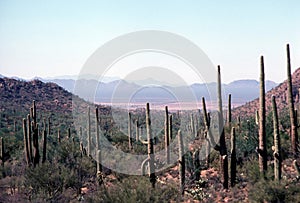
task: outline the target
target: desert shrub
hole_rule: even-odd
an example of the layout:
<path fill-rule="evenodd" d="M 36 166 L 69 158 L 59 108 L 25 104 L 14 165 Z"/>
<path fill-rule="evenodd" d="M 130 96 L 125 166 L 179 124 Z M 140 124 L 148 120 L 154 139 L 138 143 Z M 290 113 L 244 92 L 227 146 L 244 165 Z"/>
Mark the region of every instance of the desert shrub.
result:
<path fill-rule="evenodd" d="M 122 179 L 122 181 L 117 183 L 113 186 L 107 188 L 102 186 L 99 190 L 90 196 L 86 198 L 87 202 L 106 202 L 104 203 L 117 202 L 123 203 L 132 202 L 142 202 L 140 203 L 149 202 L 169 202 L 172 200 L 179 200 L 179 196 L 178 189 L 172 186 L 168 185 L 162 185 L 156 184 L 156 188 L 152 188 L 152 187 L 147 177 L 137 176 L 131 176 L 126 178 Z"/>
<path fill-rule="evenodd" d="M 258 202 L 275 202 L 273 203 L 280 202 L 298 202 L 300 197 L 300 187 L 293 184 L 287 184 L 286 182 L 282 181 L 283 182 L 272 181 L 260 180 L 251 187 L 249 193 L 249 198 L 251 201 Z"/>

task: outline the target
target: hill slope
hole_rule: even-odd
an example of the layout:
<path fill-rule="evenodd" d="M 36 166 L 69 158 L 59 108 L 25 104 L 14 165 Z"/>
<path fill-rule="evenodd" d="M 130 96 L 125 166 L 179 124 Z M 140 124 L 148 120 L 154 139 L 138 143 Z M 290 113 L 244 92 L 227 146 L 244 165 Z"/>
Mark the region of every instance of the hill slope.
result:
<path fill-rule="evenodd" d="M 285 81 L 277 86 L 266 93 L 266 102 L 267 112 L 272 105 L 271 98 L 273 94 L 276 97 L 277 107 L 279 111 L 281 111 L 286 108 L 288 107 L 287 100 L 287 80 L 285 80 Z M 238 115 L 242 118 L 253 116 L 255 115 L 256 110 L 260 109 L 259 108 L 259 100 L 258 98 L 250 102 L 248 102 L 244 105 L 238 107 L 233 110 L 233 116 L 238 116 Z M 300 68 L 298 68 L 292 75 L 293 95 L 296 109 L 299 106 L 300 90 Z"/>
<path fill-rule="evenodd" d="M 61 87 L 56 84 L 52 83 L 44 83 L 38 80 L 29 81 L 29 82 L 18 80 L 6 78 L 0 78 L 0 95 L 1 99 L 0 108 L 1 111 L 8 110 L 22 111 L 24 110 L 28 111 L 32 104 L 32 101 L 35 100 L 38 109 L 44 111 L 49 112 L 72 113 L 72 94 L 65 90 Z"/>

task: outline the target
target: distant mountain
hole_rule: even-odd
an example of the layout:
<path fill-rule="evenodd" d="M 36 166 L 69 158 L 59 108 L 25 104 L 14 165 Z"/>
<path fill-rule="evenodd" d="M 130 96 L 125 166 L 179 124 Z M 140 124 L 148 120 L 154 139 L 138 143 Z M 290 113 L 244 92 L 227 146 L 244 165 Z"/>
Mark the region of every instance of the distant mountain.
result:
<path fill-rule="evenodd" d="M 201 97 L 205 97 L 207 100 L 214 101 L 216 100 L 216 83 L 200 84 L 193 84 L 189 86 L 174 86 L 170 84 L 164 84 L 151 78 L 145 80 L 135 81 L 113 80 L 114 78 L 107 78 L 107 80 L 112 79 L 110 82 L 103 82 L 99 83 L 97 79 L 92 79 L 92 76 L 86 75 L 84 78 L 79 80 L 62 78 L 64 79 L 48 78 L 49 79 L 37 78 L 45 83 L 50 82 L 57 84 L 66 90 L 75 94 L 88 101 L 103 103 L 116 102 L 148 102 L 167 103 L 176 102 L 177 100 L 189 102 L 197 100 L 201 102 Z M 238 80 L 227 84 L 223 84 L 224 101 L 228 94 L 232 94 L 232 100 L 233 106 L 241 105 L 258 97 L 259 93 L 259 82 L 255 80 Z M 266 81 L 266 91 L 276 87 L 277 83 L 270 81 Z M 72 78 L 72 75 L 67 77 Z"/>
<path fill-rule="evenodd" d="M 282 111 L 283 109 L 288 108 L 287 99 L 287 80 L 284 81 L 284 82 L 273 88 L 268 90 L 266 88 L 266 105 L 267 111 L 270 110 L 272 105 L 271 100 L 272 95 L 276 96 L 276 100 L 278 111 Z M 257 98 L 254 100 L 250 101 L 243 105 L 236 108 L 233 113 L 236 117 L 238 115 L 241 117 L 245 117 L 254 116 L 257 109 L 258 111 L 259 107 L 259 99 Z M 300 97 L 300 68 L 299 68 L 292 74 L 293 94 L 295 104 L 295 108 L 299 107 Z"/>

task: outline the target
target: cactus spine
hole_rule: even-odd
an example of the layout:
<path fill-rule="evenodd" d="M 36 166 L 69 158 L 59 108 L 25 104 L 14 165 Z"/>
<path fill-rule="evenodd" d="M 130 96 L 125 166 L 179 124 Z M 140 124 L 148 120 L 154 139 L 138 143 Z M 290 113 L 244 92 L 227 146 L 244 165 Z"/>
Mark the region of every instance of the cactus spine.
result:
<path fill-rule="evenodd" d="M 282 163 L 281 156 L 281 151 L 280 138 L 279 131 L 278 118 L 277 107 L 276 103 L 275 96 L 272 96 L 272 100 L 273 116 L 274 135 L 274 154 L 273 152 L 274 160 L 274 170 L 275 180 L 279 181 L 281 178 L 281 161 Z"/>
<path fill-rule="evenodd" d="M 261 174 L 263 174 L 264 175 L 267 170 L 267 160 L 266 143 L 265 118 L 266 118 L 265 101 L 265 85 L 264 66 L 264 59 L 262 55 L 261 57 L 260 76 L 260 93 L 259 102 L 260 106 L 259 111 L 259 145 L 258 149 L 259 159 L 259 166 Z"/>
<path fill-rule="evenodd" d="M 128 146 L 130 151 L 132 148 L 132 131 L 131 118 L 131 114 L 132 113 L 128 112 Z"/>
<path fill-rule="evenodd" d="M 230 166 L 231 170 L 231 187 L 234 187 L 236 179 L 236 140 L 235 129 L 236 128 L 232 127 L 231 136 L 231 168 Z"/>
<path fill-rule="evenodd" d="M 297 127 L 296 122 L 297 124 L 297 119 L 294 110 L 294 106 L 293 95 L 292 84 L 291 69 L 290 54 L 290 50 L 289 45 L 288 43 L 286 47 L 287 51 L 287 73 L 288 91 L 288 99 L 290 116 L 291 130 L 291 138 L 292 152 L 294 153 L 295 157 L 298 151 L 298 136 Z"/>
<path fill-rule="evenodd" d="M 226 190 L 228 187 L 228 161 L 226 143 L 224 129 L 224 123 L 222 106 L 222 102 L 221 83 L 221 79 L 220 66 L 218 66 L 218 86 L 217 90 L 218 94 L 218 110 L 219 126 L 220 146 L 220 164 L 222 175 L 223 188 L 224 187 Z"/>
<path fill-rule="evenodd" d="M 91 156 L 91 132 L 90 117 L 90 107 L 88 107 L 87 118 L 88 116 L 87 121 L 87 155 L 90 156 Z"/>
<path fill-rule="evenodd" d="M 166 161 L 168 165 L 170 162 L 170 155 L 169 140 L 169 121 L 168 108 L 169 107 L 165 106 L 165 124 L 164 122 L 165 126 L 164 124 L 165 136 L 165 145 Z"/>
<path fill-rule="evenodd" d="M 184 149 L 184 145 L 182 136 L 181 131 L 182 130 L 178 130 L 178 136 L 177 134 L 178 139 L 179 149 L 179 166 L 178 171 L 179 169 L 180 188 L 180 191 L 182 195 L 184 194 L 185 178 L 185 164 Z"/>

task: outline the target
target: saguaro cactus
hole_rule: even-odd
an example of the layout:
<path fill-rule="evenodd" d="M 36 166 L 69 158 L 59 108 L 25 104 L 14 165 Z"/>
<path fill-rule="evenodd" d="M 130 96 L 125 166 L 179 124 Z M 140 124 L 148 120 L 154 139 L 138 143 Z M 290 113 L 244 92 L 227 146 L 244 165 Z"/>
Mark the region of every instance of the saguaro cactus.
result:
<path fill-rule="evenodd" d="M 99 137 L 100 133 L 99 132 L 99 111 L 97 107 L 95 109 L 95 121 L 96 137 L 96 144 L 95 149 L 96 153 L 98 149 L 99 151 L 100 146 Z"/>
<path fill-rule="evenodd" d="M 199 156 L 200 152 L 199 154 L 199 149 L 198 149 L 194 151 L 193 156 L 193 160 L 194 176 L 195 180 L 199 180 L 200 178 L 200 161 Z"/>
<path fill-rule="evenodd" d="M 51 126 L 50 117 L 48 117 L 48 134 L 50 137 L 51 133 Z"/>
<path fill-rule="evenodd" d="M 288 43 L 286 47 L 287 51 L 287 73 L 288 91 L 288 100 L 290 116 L 291 130 L 291 139 L 292 151 L 296 157 L 298 150 L 298 136 L 297 127 L 296 122 L 297 124 L 297 119 L 295 115 L 294 108 L 293 94 L 292 85 L 291 69 L 290 54 L 290 50 L 289 45 Z"/>
<path fill-rule="evenodd" d="M 28 142 L 27 129 L 27 125 L 25 117 L 23 120 L 23 127 L 24 143 L 24 149 L 25 155 L 27 166 L 29 166 L 31 161 L 30 159 L 29 148 Z"/>
<path fill-rule="evenodd" d="M 60 130 L 59 128 L 57 132 L 57 138 L 59 144 L 61 141 Z"/>
<path fill-rule="evenodd" d="M 46 150 L 47 146 L 46 148 L 47 144 L 47 137 L 46 124 L 46 120 L 44 120 L 44 124 L 43 135 L 43 151 L 42 162 L 43 164 L 46 160 Z"/>
<path fill-rule="evenodd" d="M 267 170 L 267 160 L 266 141 L 265 120 L 266 116 L 265 103 L 265 85 L 264 66 L 264 59 L 262 55 L 261 57 L 260 76 L 260 93 L 259 102 L 260 106 L 259 111 L 259 146 L 258 150 L 259 158 L 259 164 L 260 172 L 264 175 Z"/>
<path fill-rule="evenodd" d="M 170 155 L 169 140 L 169 119 L 168 108 L 169 107 L 165 106 L 165 121 L 164 125 L 165 135 L 165 145 L 166 161 L 168 165 L 170 162 Z"/>
<path fill-rule="evenodd" d="M 27 116 L 27 128 L 28 134 L 27 132 L 28 137 L 28 141 L 29 153 L 29 158 L 30 158 L 29 160 L 32 164 L 33 159 L 32 146 L 32 135 L 31 118 L 29 113 Z"/>
<path fill-rule="evenodd" d="M 96 155 L 97 161 L 97 174 L 99 171 L 102 172 L 101 157 L 101 150 L 97 150 L 97 157 Z"/>
<path fill-rule="evenodd" d="M 142 172 L 143 176 L 145 174 L 144 169 L 146 164 L 148 164 L 148 170 L 149 178 L 153 188 L 155 187 L 156 180 L 155 173 L 154 161 L 155 159 L 153 143 L 152 132 L 151 127 L 151 123 L 150 110 L 149 103 L 147 103 L 146 106 L 146 123 L 147 137 L 148 153 L 148 157 L 147 159 L 143 161 L 141 168 L 142 168 Z"/>
<path fill-rule="evenodd" d="M 173 130 L 172 126 L 173 118 L 172 113 L 169 117 L 169 140 L 170 142 L 173 138 L 172 134 L 173 135 L 172 129 Z"/>
<path fill-rule="evenodd" d="M 276 103 L 275 96 L 272 96 L 272 100 L 273 116 L 274 135 L 274 154 L 273 152 L 274 159 L 274 170 L 275 180 L 279 181 L 281 178 L 281 161 L 282 163 L 281 156 L 281 149 L 280 140 L 279 129 L 278 120 L 277 107 Z"/>
<path fill-rule="evenodd" d="M 180 130 L 178 130 L 178 134 L 177 135 L 178 139 L 179 151 L 179 165 L 178 169 L 179 171 L 180 187 L 180 191 L 182 195 L 184 195 L 185 179 L 185 164 L 184 149 L 184 145 L 182 135 Z"/>
<path fill-rule="evenodd" d="M 136 132 L 136 142 L 140 141 L 139 140 L 139 125 L 138 118 L 135 122 Z"/>
<path fill-rule="evenodd" d="M 131 119 L 132 121 L 131 117 L 131 114 L 132 113 L 128 112 L 128 146 L 130 151 L 132 148 L 132 130 Z"/>
<path fill-rule="evenodd" d="M 33 156 L 34 154 L 33 161 L 34 167 L 38 164 L 39 164 L 40 157 L 39 150 L 39 144 L 38 140 L 39 128 L 37 121 L 36 106 L 35 100 L 34 102 L 33 100 L 32 115 L 33 120 L 31 125 L 33 133 Z"/>
<path fill-rule="evenodd" d="M 96 144 L 95 148 L 97 163 L 97 173 L 98 171 L 102 172 L 101 159 L 101 154 L 100 143 L 100 139 L 99 135 L 100 137 L 99 126 L 99 111 L 97 107 L 96 106 L 95 113 L 95 120 L 96 136 Z"/>
<path fill-rule="evenodd" d="M 191 130 L 191 134 L 194 135 L 196 134 L 195 131 L 194 117 L 194 116 L 192 113 L 190 116 L 190 120 L 191 124 L 190 122 Z"/>
<path fill-rule="evenodd" d="M 87 155 L 90 156 L 91 156 L 91 132 L 90 117 L 90 108 L 88 105 L 88 110 L 87 115 L 88 119 L 87 117 Z"/>
<path fill-rule="evenodd" d="M 228 116 L 227 121 L 229 128 L 231 128 L 232 115 L 231 114 L 231 94 L 229 94 L 228 97 L 228 111 L 227 118 Z"/>
<path fill-rule="evenodd" d="M 217 88 L 218 96 L 218 115 L 219 125 L 220 145 L 220 166 L 222 174 L 222 177 L 223 187 L 227 189 L 228 187 L 228 161 L 226 143 L 224 129 L 224 123 L 222 106 L 222 102 L 221 83 L 221 79 L 220 66 L 218 66 L 218 84 Z"/>
<path fill-rule="evenodd" d="M 2 167 L 4 167 L 5 156 L 4 141 L 2 136 L 0 139 L 0 155 Z"/>
<path fill-rule="evenodd" d="M 236 179 L 236 140 L 235 129 L 236 128 L 232 127 L 231 136 L 231 167 L 230 165 L 231 173 L 231 187 L 234 187 Z"/>

